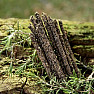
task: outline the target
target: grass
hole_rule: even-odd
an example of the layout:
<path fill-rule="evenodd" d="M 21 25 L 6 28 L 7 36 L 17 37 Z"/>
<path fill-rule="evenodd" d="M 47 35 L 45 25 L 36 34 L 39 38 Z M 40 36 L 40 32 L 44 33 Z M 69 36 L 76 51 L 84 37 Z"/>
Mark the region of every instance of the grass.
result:
<path fill-rule="evenodd" d="M 81 21 L 87 21 L 94 22 L 94 8 L 93 3 L 94 5 L 94 0 L 18 0 L 20 1 L 12 0 L 0 0 L 0 18 L 12 18 L 10 17 L 15 18 L 13 17 L 20 18 L 25 18 L 29 19 L 27 18 L 31 17 L 29 16 L 34 14 L 34 12 L 38 11 L 39 13 L 43 12 L 47 12 L 46 13 L 54 18 L 62 19 L 66 20 L 70 20 L 74 21 L 72 20 Z"/>

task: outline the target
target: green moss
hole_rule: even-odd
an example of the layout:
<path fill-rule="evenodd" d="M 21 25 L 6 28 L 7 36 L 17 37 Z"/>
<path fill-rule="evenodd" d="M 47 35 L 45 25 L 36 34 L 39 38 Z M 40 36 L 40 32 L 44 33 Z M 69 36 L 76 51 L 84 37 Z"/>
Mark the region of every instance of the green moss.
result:
<path fill-rule="evenodd" d="M 63 25 L 65 29 L 66 30 L 72 34 L 77 34 L 75 33 L 79 34 L 87 32 L 94 32 L 94 23 L 86 22 L 82 23 L 74 21 L 63 20 Z M 13 28 L 18 29 L 18 21 L 19 23 L 19 28 L 27 32 L 31 32 L 30 31 L 28 28 L 30 22 L 29 19 L 22 19 L 12 18 L 8 19 L 0 19 L 0 30 L 2 31 L 3 28 L 5 32 L 8 28 L 9 30 L 9 27 L 15 27 Z"/>
<path fill-rule="evenodd" d="M 66 30 L 72 34 L 74 34 L 76 33 L 79 34 L 87 32 L 91 33 L 89 32 L 94 32 L 94 23 L 86 22 L 83 23 L 70 21 L 63 21 L 63 25 Z M 74 32 L 75 32 L 75 33 L 74 33 Z"/>
<path fill-rule="evenodd" d="M 94 45 L 76 45 L 72 48 L 76 49 L 77 48 L 86 48 L 84 49 L 89 48 L 91 48 L 89 49 L 94 48 Z"/>

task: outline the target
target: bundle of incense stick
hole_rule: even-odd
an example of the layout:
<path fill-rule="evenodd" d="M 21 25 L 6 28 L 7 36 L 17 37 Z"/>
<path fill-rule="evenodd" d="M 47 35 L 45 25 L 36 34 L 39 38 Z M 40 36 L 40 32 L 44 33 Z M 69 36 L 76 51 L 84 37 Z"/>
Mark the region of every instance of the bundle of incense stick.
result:
<path fill-rule="evenodd" d="M 75 61 L 74 56 L 72 51 L 68 40 L 66 31 L 64 31 L 63 25 L 62 21 L 53 20 L 52 18 L 48 16 L 44 13 L 42 13 L 42 16 L 38 15 L 40 14 L 36 12 L 35 15 L 30 18 L 31 23 L 32 22 L 29 27 L 29 28 L 31 31 L 32 32 L 31 37 L 32 43 L 34 47 L 37 51 L 37 53 L 40 59 L 41 60 L 44 67 L 45 68 L 48 75 L 50 78 L 53 75 L 57 77 L 59 79 L 65 79 L 66 76 L 69 76 L 73 74 L 73 71 L 74 69 L 79 78 L 79 72 Z"/>

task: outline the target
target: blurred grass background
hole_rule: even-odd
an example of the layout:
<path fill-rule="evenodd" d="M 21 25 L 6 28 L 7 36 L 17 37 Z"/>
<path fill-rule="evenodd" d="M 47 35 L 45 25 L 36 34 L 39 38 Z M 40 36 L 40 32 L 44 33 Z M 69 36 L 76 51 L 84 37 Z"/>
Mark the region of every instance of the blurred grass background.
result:
<path fill-rule="evenodd" d="M 54 18 L 67 20 L 76 21 L 85 21 L 94 22 L 94 0 L 0 0 L 0 18 L 27 18 L 27 19 L 37 11 L 40 13 L 44 12 L 48 14 L 49 15 Z"/>

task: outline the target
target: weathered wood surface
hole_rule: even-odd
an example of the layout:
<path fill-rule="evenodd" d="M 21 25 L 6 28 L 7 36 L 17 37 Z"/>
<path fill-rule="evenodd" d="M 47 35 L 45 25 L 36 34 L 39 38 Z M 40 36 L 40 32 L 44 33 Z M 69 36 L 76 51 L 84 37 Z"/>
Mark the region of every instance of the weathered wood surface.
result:
<path fill-rule="evenodd" d="M 22 77 L 22 78 L 16 76 L 18 75 L 13 75 L 12 77 L 4 76 L 1 78 L 0 79 L 0 94 L 40 94 L 41 92 L 41 90 L 39 86 L 35 85 L 35 81 L 30 81 L 30 79 L 28 79 L 28 80 L 24 86 L 22 85 L 25 83 L 26 79 L 26 77 Z"/>
<path fill-rule="evenodd" d="M 11 60 L 7 57 L 3 57 L 1 58 L 0 56 L 0 94 L 41 94 L 41 90 L 42 90 L 39 85 L 35 85 L 35 84 L 37 80 L 37 78 L 34 78 L 34 81 L 33 78 L 31 78 L 26 79 L 26 77 L 20 77 L 19 75 L 13 74 L 15 73 L 16 69 L 15 71 L 15 65 L 18 66 L 17 62 L 15 62 L 17 63 L 13 62 L 13 69 L 14 67 L 13 71 L 14 73 L 13 72 L 11 77 L 11 74 L 9 77 L 9 67 Z M 28 74 L 28 71 L 24 71 L 27 72 Z M 32 79 L 32 81 L 30 80 Z"/>

